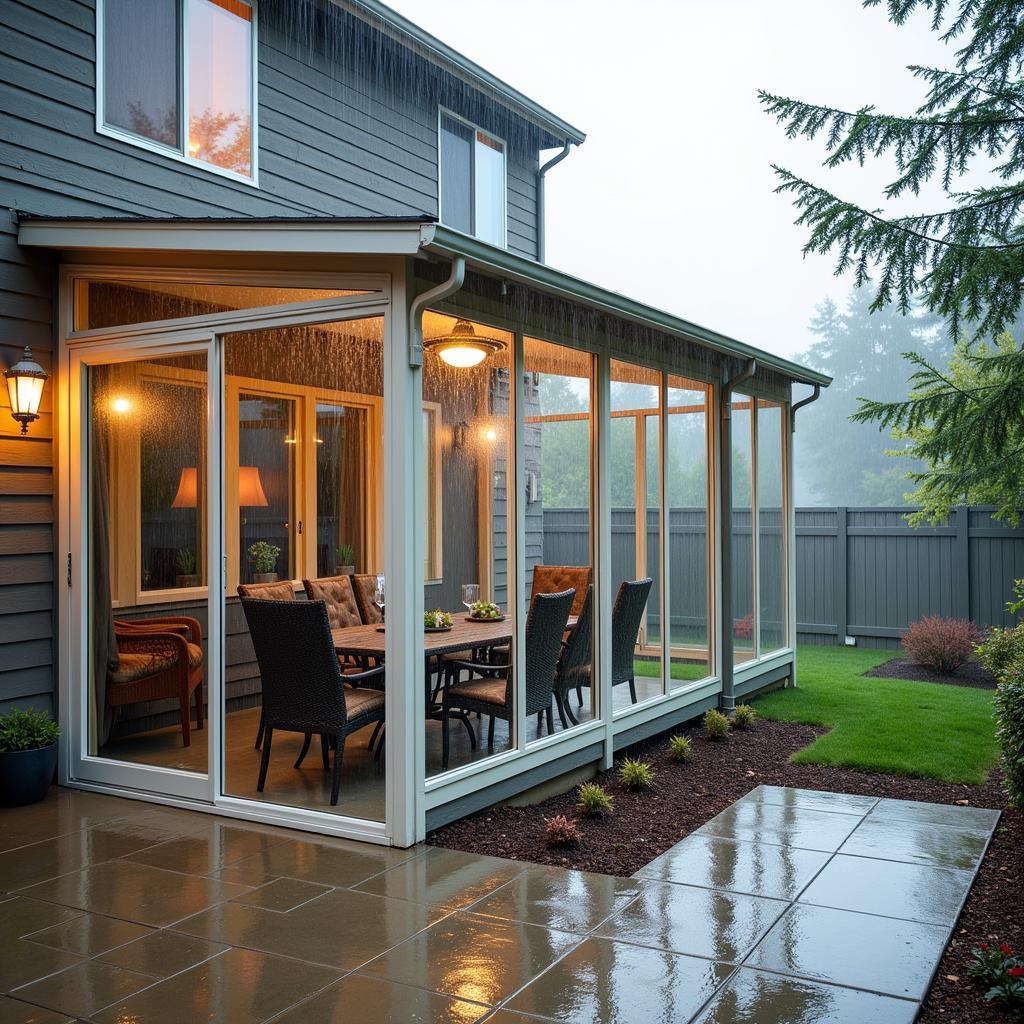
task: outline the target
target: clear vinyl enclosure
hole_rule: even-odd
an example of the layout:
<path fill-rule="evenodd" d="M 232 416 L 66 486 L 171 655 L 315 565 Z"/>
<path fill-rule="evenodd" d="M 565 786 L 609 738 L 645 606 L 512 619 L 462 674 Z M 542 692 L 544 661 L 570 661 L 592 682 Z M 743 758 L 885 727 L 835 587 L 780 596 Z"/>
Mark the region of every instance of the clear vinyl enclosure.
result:
<path fill-rule="evenodd" d="M 238 813 L 404 844 L 420 837 L 432 814 L 486 789 L 586 751 L 607 763 L 619 734 L 686 718 L 686 709 L 721 689 L 718 537 L 732 531 L 732 630 L 736 663 L 751 667 L 790 646 L 788 411 L 785 393 L 767 386 L 732 396 L 732 449 L 723 459 L 717 432 L 721 375 L 712 356 L 590 314 L 569 320 L 554 307 L 487 303 L 470 290 L 422 312 L 423 364 L 408 359 L 409 322 L 389 297 L 406 264 L 391 263 L 387 273 L 296 273 L 68 268 L 70 400 L 67 528 L 77 573 L 69 607 L 76 626 L 69 683 L 77 703 L 72 779 L 222 804 Z M 724 460 L 732 477 L 732 508 L 720 517 L 715 476 Z"/>

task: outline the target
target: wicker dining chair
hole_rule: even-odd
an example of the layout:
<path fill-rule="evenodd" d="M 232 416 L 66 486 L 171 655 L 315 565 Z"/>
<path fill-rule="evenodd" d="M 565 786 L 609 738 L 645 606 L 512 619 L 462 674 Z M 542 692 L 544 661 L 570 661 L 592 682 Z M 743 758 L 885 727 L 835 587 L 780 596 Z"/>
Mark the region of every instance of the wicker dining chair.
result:
<path fill-rule="evenodd" d="M 632 704 L 637 702 L 635 683 L 635 663 L 634 658 L 637 639 L 644 612 L 653 582 L 652 578 L 648 577 L 640 580 L 622 582 L 616 597 L 612 612 L 612 635 L 611 640 L 612 686 L 628 683 Z"/>
<path fill-rule="evenodd" d="M 106 703 L 113 713 L 128 705 L 171 698 L 179 702 L 183 747 L 190 747 L 191 698 L 195 696 L 196 729 L 202 730 L 204 719 L 202 631 L 199 622 L 194 618 L 183 616 L 114 621 L 118 663 L 116 669 L 108 670 L 106 685 Z"/>
<path fill-rule="evenodd" d="M 555 703 L 563 729 L 579 723 L 573 712 L 568 698 L 571 692 L 575 689 L 580 707 L 583 703 L 582 688 L 591 686 L 593 656 L 593 585 L 587 587 L 586 595 L 575 626 L 571 631 L 563 646 L 556 671 L 554 690 Z"/>
<path fill-rule="evenodd" d="M 525 690 L 525 715 L 545 716 L 549 733 L 553 732 L 552 700 L 555 671 L 574 595 L 573 589 L 557 593 L 536 595 L 532 600 L 525 629 L 526 665 Z M 515 688 L 510 665 L 464 661 L 447 661 L 445 665 L 446 678 L 441 707 L 442 737 L 442 768 L 447 769 L 449 761 L 449 721 L 456 710 L 464 714 L 474 712 L 490 716 L 488 746 L 493 747 L 495 717 L 511 722 L 515 714 L 514 703 Z M 461 680 L 462 671 L 470 673 L 470 679 Z"/>
<path fill-rule="evenodd" d="M 582 610 L 588 588 L 592 583 L 593 572 L 590 566 L 559 566 L 538 564 L 534 566 L 531 591 L 531 597 L 539 594 L 556 593 L 571 589 L 575 591 L 570 615 L 578 617 Z"/>
<path fill-rule="evenodd" d="M 238 597 L 262 600 L 291 601 L 295 599 L 293 584 L 286 580 L 272 583 L 258 584 L 238 584 L 237 589 Z M 260 750 L 263 742 L 265 727 L 264 714 L 262 706 L 254 749 Z"/>
<path fill-rule="evenodd" d="M 254 646 L 262 680 L 265 733 L 257 790 L 264 792 L 275 730 L 304 733 L 304 744 L 294 766 L 298 770 L 308 752 L 313 734 L 320 735 L 324 769 L 328 769 L 330 749 L 335 749 L 330 806 L 337 806 L 346 737 L 385 718 L 385 694 L 372 687 L 351 688 L 345 685 L 353 679 L 342 674 L 334 648 L 326 603 L 322 601 L 274 601 L 243 598 L 242 604 Z M 360 682 L 384 673 L 382 666 L 361 674 Z"/>

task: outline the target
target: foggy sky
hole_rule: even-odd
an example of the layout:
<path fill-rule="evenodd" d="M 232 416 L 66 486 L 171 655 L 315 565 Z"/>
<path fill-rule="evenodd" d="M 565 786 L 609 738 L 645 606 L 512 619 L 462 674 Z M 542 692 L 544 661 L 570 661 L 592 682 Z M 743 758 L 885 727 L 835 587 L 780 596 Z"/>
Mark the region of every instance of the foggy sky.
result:
<path fill-rule="evenodd" d="M 883 205 L 880 188 L 893 176 L 892 165 L 823 169 L 821 145 L 791 141 L 757 104 L 757 88 L 854 110 L 870 102 L 888 113 L 911 113 L 925 91 L 904 67 L 911 63 L 952 66 L 952 52 L 931 33 L 924 16 L 899 29 L 887 21 L 884 6 L 864 10 L 858 0 L 734 0 L 728 3 L 588 0 L 522 0 L 481 4 L 478 0 L 391 0 L 392 7 L 588 134 L 588 140 L 548 175 L 547 263 L 780 355 L 790 356 L 808 343 L 807 325 L 816 304 L 828 295 L 842 302 L 851 283 L 834 277 L 831 258 L 801 256 L 806 231 L 793 225 L 794 212 L 787 198 L 774 195 L 773 161 L 871 209 Z M 949 205 L 937 189 L 891 211 L 942 209 Z"/>

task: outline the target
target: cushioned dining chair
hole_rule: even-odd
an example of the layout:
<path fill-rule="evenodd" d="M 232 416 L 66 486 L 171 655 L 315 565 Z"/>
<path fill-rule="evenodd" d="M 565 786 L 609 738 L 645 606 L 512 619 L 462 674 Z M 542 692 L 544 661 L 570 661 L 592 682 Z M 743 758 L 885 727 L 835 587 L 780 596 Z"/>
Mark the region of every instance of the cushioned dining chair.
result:
<path fill-rule="evenodd" d="M 374 602 L 377 583 L 377 574 L 355 574 L 351 578 L 353 588 L 360 615 L 364 624 L 381 624 L 384 620 L 383 614 Z"/>
<path fill-rule="evenodd" d="M 240 598 L 248 598 L 260 600 L 271 600 L 282 601 L 295 599 L 293 584 L 286 580 L 272 583 L 258 584 L 239 584 L 236 589 Z M 259 750 L 262 744 L 265 730 L 263 709 L 261 713 L 254 749 Z"/>
<path fill-rule="evenodd" d="M 384 720 L 385 696 L 378 688 L 346 686 L 346 676 L 342 674 L 332 638 L 327 608 L 324 601 L 274 601 L 243 598 L 242 604 L 254 646 L 262 682 L 265 734 L 257 790 L 264 791 L 271 755 L 274 730 L 304 733 L 303 747 L 294 766 L 298 770 L 306 756 L 314 733 L 320 736 L 324 769 L 328 768 L 331 748 L 334 754 L 330 804 L 334 807 L 338 802 L 345 742 L 349 735 Z M 384 673 L 382 666 L 362 674 L 361 682 Z"/>
<path fill-rule="evenodd" d="M 327 607 L 331 630 L 363 625 L 351 579 L 347 574 L 304 581 L 303 586 L 308 600 L 323 600 Z M 344 675 L 349 682 L 358 674 L 381 665 L 378 660 L 343 655 L 338 658 Z M 383 723 L 377 723 L 368 745 L 371 751 L 383 729 Z M 372 676 L 367 684 L 380 689 L 384 688 L 384 675 Z"/>
<path fill-rule="evenodd" d="M 532 600 L 525 628 L 526 665 L 525 688 L 525 716 L 545 716 L 549 733 L 553 732 L 552 698 L 555 672 L 574 595 L 573 589 L 558 593 L 536 595 Z M 490 716 L 488 746 L 493 747 L 495 717 L 510 722 L 515 715 L 514 702 L 515 688 L 510 664 L 499 665 L 470 661 L 447 661 L 445 665 L 446 680 L 442 697 L 441 715 L 442 727 L 442 768 L 447 769 L 449 761 L 449 721 L 455 710 L 465 713 L 477 712 Z M 470 678 L 461 680 L 462 672 L 469 672 Z"/>
<path fill-rule="evenodd" d="M 592 583 L 593 569 L 588 566 L 559 566 L 538 564 L 534 566 L 531 593 L 531 597 L 538 594 L 555 593 L 570 589 L 575 591 L 570 615 L 578 616 L 582 610 L 588 588 Z"/>
<path fill-rule="evenodd" d="M 113 712 L 124 706 L 163 699 L 177 699 L 180 711 L 183 747 L 190 747 L 191 696 L 195 695 L 196 729 L 202 729 L 204 720 L 203 687 L 203 656 L 201 627 L 196 619 L 184 615 L 130 620 L 114 620 L 118 663 L 116 669 L 108 670 L 106 688 L 106 702 Z"/>

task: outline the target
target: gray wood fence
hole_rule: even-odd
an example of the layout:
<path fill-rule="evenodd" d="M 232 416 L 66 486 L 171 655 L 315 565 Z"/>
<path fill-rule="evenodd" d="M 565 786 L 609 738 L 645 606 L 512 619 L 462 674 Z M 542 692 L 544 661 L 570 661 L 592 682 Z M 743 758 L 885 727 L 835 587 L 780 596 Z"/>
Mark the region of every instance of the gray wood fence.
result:
<path fill-rule="evenodd" d="M 826 645 L 842 643 L 847 635 L 866 647 L 896 647 L 905 626 L 928 614 L 969 618 L 980 626 L 1013 624 L 1005 608 L 1015 578 L 1024 578 L 1024 527 L 1013 528 L 993 518 L 990 507 L 958 507 L 946 521 L 935 527 L 910 527 L 905 517 L 913 509 L 845 507 L 803 508 L 796 509 L 796 563 L 797 629 L 799 642 Z M 705 545 L 702 509 L 672 509 L 670 516 L 670 562 L 674 579 L 687 581 L 670 589 L 672 626 L 699 622 L 706 599 L 697 581 L 704 578 Z M 580 509 L 544 509 L 544 561 L 549 564 L 578 564 L 587 551 L 586 516 Z M 635 547 L 633 511 L 615 509 L 613 513 L 613 563 L 627 575 Z M 736 581 L 749 580 L 749 521 L 743 543 L 744 524 L 734 523 L 738 536 L 734 551 Z M 649 512 L 649 543 L 657 543 L 657 516 Z M 739 605 L 750 605 L 750 593 L 737 592 Z"/>

